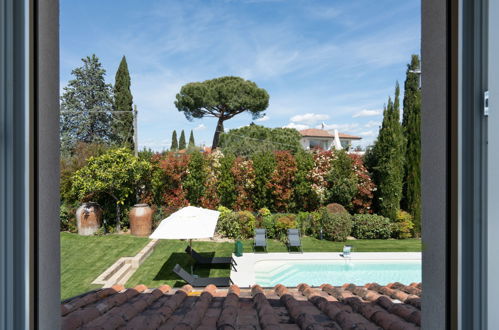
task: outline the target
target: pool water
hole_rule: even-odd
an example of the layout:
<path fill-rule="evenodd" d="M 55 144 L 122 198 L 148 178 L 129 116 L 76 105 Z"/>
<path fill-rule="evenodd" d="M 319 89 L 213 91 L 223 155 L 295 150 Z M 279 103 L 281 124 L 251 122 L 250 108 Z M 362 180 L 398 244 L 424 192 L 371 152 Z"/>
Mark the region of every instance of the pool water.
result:
<path fill-rule="evenodd" d="M 347 283 L 353 283 L 358 285 L 362 285 L 375 282 L 381 285 L 385 285 L 392 282 L 400 282 L 405 284 L 409 284 L 413 282 L 421 282 L 421 260 L 340 260 L 330 261 L 324 260 L 304 261 L 286 261 L 266 260 L 255 263 L 255 279 L 257 284 L 266 287 L 270 287 L 280 284 L 287 286 L 296 286 L 301 283 L 306 283 L 310 285 L 317 286 L 327 283 L 337 286 Z"/>

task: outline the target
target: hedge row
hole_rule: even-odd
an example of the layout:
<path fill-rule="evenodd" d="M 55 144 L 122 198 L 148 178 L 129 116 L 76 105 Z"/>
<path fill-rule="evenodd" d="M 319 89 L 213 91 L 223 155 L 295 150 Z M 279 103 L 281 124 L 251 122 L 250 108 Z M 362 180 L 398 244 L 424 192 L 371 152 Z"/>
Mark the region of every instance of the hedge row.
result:
<path fill-rule="evenodd" d="M 409 238 L 412 227 L 412 221 L 407 213 L 400 214 L 397 221 L 392 222 L 387 218 L 373 214 L 357 214 L 352 216 L 347 212 L 331 212 L 328 208 L 324 207 L 314 212 L 301 212 L 297 214 L 283 213 L 272 214 L 268 209 L 264 208 L 255 213 L 247 211 L 232 211 L 224 207 L 218 207 L 221 213 L 217 227 L 217 232 L 220 236 L 236 239 L 246 239 L 253 238 L 255 228 L 265 228 L 267 232 L 267 237 L 284 241 L 286 240 L 287 229 L 298 228 L 303 235 L 334 241 L 345 241 L 349 235 L 359 239 L 386 239 L 391 237 L 396 238 Z"/>

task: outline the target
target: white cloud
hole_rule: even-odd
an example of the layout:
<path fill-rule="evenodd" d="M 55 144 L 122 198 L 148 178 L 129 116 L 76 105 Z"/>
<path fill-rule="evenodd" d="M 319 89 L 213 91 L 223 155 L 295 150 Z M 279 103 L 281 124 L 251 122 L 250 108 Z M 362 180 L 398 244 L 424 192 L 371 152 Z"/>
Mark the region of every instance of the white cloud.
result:
<path fill-rule="evenodd" d="M 377 132 L 372 130 L 367 131 L 359 132 L 358 134 L 363 137 L 372 137 L 376 136 Z"/>
<path fill-rule="evenodd" d="M 300 115 L 296 115 L 291 118 L 290 121 L 294 123 L 300 123 L 310 125 L 312 125 L 320 121 L 323 121 L 329 119 L 329 115 L 323 114 L 305 113 L 307 114 Z"/>
<path fill-rule="evenodd" d="M 345 133 L 354 131 L 359 128 L 359 124 L 355 123 L 348 123 L 346 124 L 336 124 L 324 125 L 324 129 L 328 130 L 337 129 L 337 130 L 345 132 Z M 317 125 L 316 128 L 322 128 L 322 125 Z"/>
<path fill-rule="evenodd" d="M 200 124 L 196 126 L 193 130 L 195 131 L 202 130 L 206 129 L 206 126 L 204 124 Z"/>
<path fill-rule="evenodd" d="M 378 127 L 381 126 L 381 122 L 377 121 L 370 121 L 363 126 L 366 128 Z"/>
<path fill-rule="evenodd" d="M 256 119 L 255 121 L 258 122 L 264 122 L 269 120 L 270 118 L 270 117 L 266 115 L 261 118 Z"/>
<path fill-rule="evenodd" d="M 293 128 L 297 130 L 301 130 L 309 128 L 309 126 L 308 125 L 292 123 L 290 123 L 285 126 L 282 127 L 285 128 Z"/>
<path fill-rule="evenodd" d="M 370 110 L 364 109 L 366 110 L 362 110 L 356 113 L 351 117 L 355 118 L 360 117 L 364 117 L 377 116 L 382 114 L 382 110 Z"/>

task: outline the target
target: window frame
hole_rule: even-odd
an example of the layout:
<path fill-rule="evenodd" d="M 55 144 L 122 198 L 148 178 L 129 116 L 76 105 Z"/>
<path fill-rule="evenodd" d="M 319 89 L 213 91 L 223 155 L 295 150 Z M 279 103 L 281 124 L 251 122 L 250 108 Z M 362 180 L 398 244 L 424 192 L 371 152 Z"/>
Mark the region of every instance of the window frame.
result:
<path fill-rule="evenodd" d="M 493 297 L 490 286 L 488 297 L 484 291 L 484 273 L 486 249 L 477 241 L 485 236 L 483 198 L 474 198 L 472 204 L 463 203 L 477 188 L 484 198 L 484 157 L 483 140 L 466 140 L 464 136 L 480 131 L 479 139 L 483 139 L 483 121 L 474 112 L 472 121 L 465 120 L 469 114 L 465 109 L 480 109 L 480 88 L 484 88 L 484 42 L 479 38 L 484 30 L 484 19 L 488 5 L 486 0 L 422 0 L 422 136 L 423 248 L 423 283 L 424 289 L 422 319 L 424 329 L 458 329 L 477 324 L 484 329 L 484 323 L 477 323 L 485 308 L 484 299 Z M 7 138 L 0 141 L 0 153 L 4 160 L 0 166 L 1 200 L 5 201 L 8 193 L 15 198 L 6 203 L 1 214 L 0 233 L 2 248 L 0 252 L 0 290 L 6 293 L 0 300 L 0 327 L 13 328 L 60 328 L 60 279 L 59 230 L 58 216 L 59 196 L 58 184 L 59 178 L 59 51 L 59 4 L 57 0 L 0 0 L 0 57 L 0 80 L 12 99 L 12 103 L 0 102 L 2 126 Z M 468 86 L 466 82 L 480 76 L 480 86 Z M 470 265 L 476 271 L 465 273 L 461 271 Z M 479 284 L 478 296 L 469 286 Z M 468 45 L 477 45 L 474 52 L 470 54 Z M 465 131 L 465 125 L 479 125 Z M 465 144 L 470 141 L 469 149 L 465 150 Z M 478 302 L 479 308 L 471 307 Z"/>

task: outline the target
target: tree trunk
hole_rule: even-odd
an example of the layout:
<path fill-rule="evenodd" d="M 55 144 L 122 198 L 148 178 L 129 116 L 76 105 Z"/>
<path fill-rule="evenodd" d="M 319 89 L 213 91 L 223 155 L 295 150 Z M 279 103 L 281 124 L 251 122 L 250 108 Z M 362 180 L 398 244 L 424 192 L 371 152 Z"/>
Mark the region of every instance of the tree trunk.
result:
<path fill-rule="evenodd" d="M 222 133 L 224 131 L 224 127 L 223 122 L 224 120 L 221 116 L 218 120 L 217 126 L 216 129 L 213 140 L 212 147 L 212 151 L 216 149 L 217 148 L 219 143 L 219 139 L 220 133 Z"/>
<path fill-rule="evenodd" d="M 116 203 L 116 232 L 119 233 L 121 229 L 120 220 L 120 207 L 119 203 Z"/>

